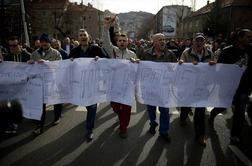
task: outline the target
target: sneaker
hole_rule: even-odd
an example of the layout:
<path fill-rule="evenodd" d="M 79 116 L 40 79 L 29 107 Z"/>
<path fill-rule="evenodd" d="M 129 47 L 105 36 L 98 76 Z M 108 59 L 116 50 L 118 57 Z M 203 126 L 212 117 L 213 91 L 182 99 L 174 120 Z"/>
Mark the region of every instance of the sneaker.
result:
<path fill-rule="evenodd" d="M 156 127 L 150 126 L 149 131 L 150 134 L 155 135 L 156 131 Z"/>
<path fill-rule="evenodd" d="M 43 127 L 38 127 L 34 129 L 33 132 L 34 135 L 39 135 L 43 133 Z"/>
<path fill-rule="evenodd" d="M 86 134 L 86 137 L 88 141 L 89 142 L 93 140 L 94 134 L 93 133 L 90 133 Z"/>
<path fill-rule="evenodd" d="M 123 139 L 127 138 L 128 135 L 126 131 L 120 131 L 119 134 L 119 136 Z"/>
<path fill-rule="evenodd" d="M 202 137 L 196 138 L 197 143 L 203 147 L 206 147 L 206 140 L 205 136 L 200 136 Z"/>
<path fill-rule="evenodd" d="M 169 135 L 170 134 L 164 134 L 160 133 L 159 137 L 163 139 L 164 140 L 169 143 L 170 141 L 171 143 L 171 139 Z"/>

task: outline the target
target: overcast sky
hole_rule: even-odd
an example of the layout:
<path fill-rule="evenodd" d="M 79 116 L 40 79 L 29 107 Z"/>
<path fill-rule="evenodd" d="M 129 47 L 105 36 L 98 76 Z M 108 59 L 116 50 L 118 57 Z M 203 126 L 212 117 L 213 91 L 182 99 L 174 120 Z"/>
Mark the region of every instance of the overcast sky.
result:
<path fill-rule="evenodd" d="M 142 11 L 149 12 L 155 14 L 164 6 L 168 5 L 177 4 L 182 4 L 183 1 L 184 1 L 184 5 L 190 6 L 191 8 L 191 0 L 83 0 L 84 5 L 85 4 L 90 3 L 95 7 L 103 11 L 106 9 L 107 9 L 115 13 L 127 12 L 132 11 Z M 196 0 L 196 9 L 198 9 L 207 4 L 207 0 Z M 69 0 L 72 2 L 81 2 L 81 0 Z M 213 2 L 215 0 L 210 0 L 210 2 Z"/>

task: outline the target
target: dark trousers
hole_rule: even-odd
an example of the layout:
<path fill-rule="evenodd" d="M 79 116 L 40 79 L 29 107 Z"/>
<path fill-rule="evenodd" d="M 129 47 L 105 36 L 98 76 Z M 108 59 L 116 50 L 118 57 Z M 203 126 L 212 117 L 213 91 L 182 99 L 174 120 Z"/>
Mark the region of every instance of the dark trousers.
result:
<path fill-rule="evenodd" d="M 194 118 L 194 122 L 195 136 L 197 138 L 204 136 L 205 136 L 205 108 L 203 107 L 197 107 L 199 108 L 195 108 Z M 188 115 L 191 110 L 191 108 L 189 107 L 181 107 L 180 119 L 183 121 L 184 120 L 186 120 L 187 116 L 188 118 Z"/>
<path fill-rule="evenodd" d="M 60 118 L 63 106 L 63 104 L 55 104 L 54 107 L 54 121 L 60 120 L 58 119 Z M 41 126 L 42 127 L 43 127 L 45 123 L 46 113 L 46 104 L 43 104 L 43 110 L 42 114 L 41 119 L 40 121 L 37 121 L 37 125 Z"/>
<path fill-rule="evenodd" d="M 127 127 L 128 127 L 130 121 L 131 111 L 131 106 L 125 105 L 120 103 L 112 102 L 111 101 L 111 106 L 114 112 L 118 114 L 119 119 L 120 123 L 120 131 L 125 132 L 127 131 Z"/>
<path fill-rule="evenodd" d="M 86 130 L 87 134 L 89 134 L 93 132 L 95 121 L 97 109 L 97 104 L 93 104 L 95 105 L 86 106 L 87 111 L 86 124 Z"/>
<path fill-rule="evenodd" d="M 248 103 L 249 99 L 247 94 L 243 94 L 241 93 L 237 95 L 236 94 L 235 107 L 233 114 L 233 122 L 231 132 L 231 136 L 233 137 L 235 136 L 240 138 L 241 136 L 244 123 L 245 119 L 245 115 L 246 107 Z"/>

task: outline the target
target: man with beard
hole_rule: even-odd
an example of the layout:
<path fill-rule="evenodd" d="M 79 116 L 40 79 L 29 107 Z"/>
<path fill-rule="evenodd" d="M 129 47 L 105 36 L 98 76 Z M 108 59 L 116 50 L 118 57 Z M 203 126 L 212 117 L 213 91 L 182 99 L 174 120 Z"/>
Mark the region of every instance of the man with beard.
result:
<path fill-rule="evenodd" d="M 76 47 L 72 49 L 69 56 L 71 59 L 78 58 L 96 58 L 96 60 L 99 56 L 101 58 L 108 57 L 106 54 L 99 46 L 95 45 L 89 45 L 90 37 L 88 33 L 85 29 L 80 29 L 78 34 L 79 46 Z M 97 104 L 92 104 L 94 105 L 86 106 L 87 111 L 86 126 L 86 138 L 89 140 L 87 141 L 92 141 L 93 139 L 93 131 L 95 120 L 97 109 Z"/>

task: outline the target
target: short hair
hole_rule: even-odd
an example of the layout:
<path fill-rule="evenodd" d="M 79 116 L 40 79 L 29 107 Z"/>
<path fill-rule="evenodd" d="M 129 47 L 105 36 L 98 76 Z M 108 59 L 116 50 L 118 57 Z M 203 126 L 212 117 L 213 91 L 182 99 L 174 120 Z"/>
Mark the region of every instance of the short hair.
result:
<path fill-rule="evenodd" d="M 118 37 L 127 37 L 128 38 L 127 34 L 126 33 L 122 33 L 118 35 L 120 36 Z"/>
<path fill-rule="evenodd" d="M 83 29 L 79 29 L 79 33 L 87 33 L 88 34 L 87 30 L 82 28 Z"/>
<path fill-rule="evenodd" d="M 161 37 L 165 37 L 165 35 L 161 33 L 157 33 L 153 35 L 152 38 L 153 41 L 157 39 L 157 38 L 163 36 Z"/>
<path fill-rule="evenodd" d="M 10 37 L 9 37 L 8 41 L 12 41 L 17 40 L 19 45 L 19 40 L 17 36 L 12 36 Z"/>
<path fill-rule="evenodd" d="M 247 33 L 245 32 L 251 32 L 251 30 L 247 29 L 240 29 L 237 33 L 238 38 L 241 37 L 245 37 L 243 36 Z"/>

